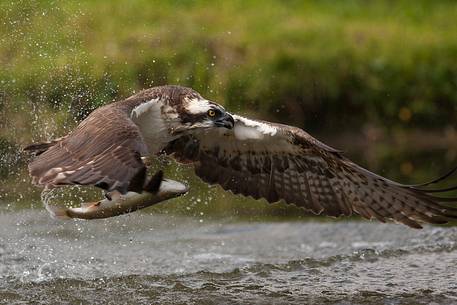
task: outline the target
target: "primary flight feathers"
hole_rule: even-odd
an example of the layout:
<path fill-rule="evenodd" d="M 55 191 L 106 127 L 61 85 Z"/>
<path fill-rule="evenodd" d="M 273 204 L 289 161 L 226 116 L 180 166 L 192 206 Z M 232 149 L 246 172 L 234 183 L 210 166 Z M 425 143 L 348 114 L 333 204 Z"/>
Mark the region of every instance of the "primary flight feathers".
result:
<path fill-rule="evenodd" d="M 117 190 L 123 193 L 130 191 L 141 192 L 145 184 L 146 168 L 141 157 L 165 152 L 179 161 L 193 164 L 197 175 L 210 184 L 220 184 L 224 189 L 253 198 L 264 198 L 270 202 L 284 201 L 301 207 L 316 214 L 335 216 L 357 214 L 369 219 L 374 218 L 382 222 L 393 220 L 418 229 L 422 222 L 442 224 L 457 217 L 457 209 L 443 203 L 457 203 L 456 198 L 442 198 L 435 195 L 455 188 L 427 190 L 428 185 L 439 181 L 416 186 L 403 185 L 374 174 L 350 161 L 338 151 L 320 142 L 299 128 L 249 119 L 226 112 L 222 106 L 207 100 L 192 89 L 176 86 L 162 86 L 145 90 L 125 100 L 104 106 L 94 111 L 69 135 L 49 143 L 33 144 L 24 149 L 37 152 L 37 156 L 28 167 L 34 183 L 47 188 L 73 184 L 97 186 L 109 191 Z"/>

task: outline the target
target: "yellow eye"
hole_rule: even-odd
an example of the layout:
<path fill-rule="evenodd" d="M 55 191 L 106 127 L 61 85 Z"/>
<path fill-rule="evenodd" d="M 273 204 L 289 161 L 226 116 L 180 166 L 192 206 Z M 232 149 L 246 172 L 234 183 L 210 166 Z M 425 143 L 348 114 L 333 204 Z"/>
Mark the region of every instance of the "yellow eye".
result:
<path fill-rule="evenodd" d="M 210 117 L 214 117 L 216 114 L 217 113 L 213 110 L 212 109 L 208 110 L 208 116 Z"/>

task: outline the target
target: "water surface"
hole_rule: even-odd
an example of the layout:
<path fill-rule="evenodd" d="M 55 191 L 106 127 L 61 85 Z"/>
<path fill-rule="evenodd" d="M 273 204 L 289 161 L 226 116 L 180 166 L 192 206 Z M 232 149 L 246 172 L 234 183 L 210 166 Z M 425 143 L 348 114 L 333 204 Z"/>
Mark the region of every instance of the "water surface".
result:
<path fill-rule="evenodd" d="M 267 222 L 242 222 L 231 219 L 209 220 L 204 219 L 137 213 L 104 220 L 63 222 L 50 219 L 44 210 L 29 209 L 17 211 L 4 211 L 0 216 L 0 299 L 3 304 L 233 304 L 457 304 L 457 228 L 427 226 L 422 230 L 415 230 L 399 225 L 389 225 L 360 221 L 333 221 L 319 222 L 315 220 Z"/>

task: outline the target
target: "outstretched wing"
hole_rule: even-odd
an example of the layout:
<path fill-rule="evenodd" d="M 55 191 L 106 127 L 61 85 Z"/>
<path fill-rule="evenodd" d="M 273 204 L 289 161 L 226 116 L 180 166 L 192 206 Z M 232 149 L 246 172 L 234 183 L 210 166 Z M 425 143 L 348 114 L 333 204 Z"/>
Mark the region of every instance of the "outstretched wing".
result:
<path fill-rule="evenodd" d="M 49 188 L 62 185 L 94 185 L 109 191 L 117 190 L 123 193 L 129 190 L 141 192 L 146 174 L 146 168 L 140 157 L 148 152 L 137 126 L 131 121 L 126 111 L 109 105 L 96 110 L 83 121 L 71 134 L 54 142 L 38 144 L 32 144 L 23 150 L 35 151 L 37 156 L 29 165 L 29 171 L 35 184 Z"/>
<path fill-rule="evenodd" d="M 235 126 L 232 130 L 217 128 L 182 137 L 169 144 L 165 152 L 174 155 L 177 160 L 183 162 L 195 162 L 195 171 L 203 180 L 211 184 L 220 184 L 224 189 L 257 199 L 264 198 L 271 203 L 282 199 L 317 214 L 323 214 L 332 216 L 349 215 L 356 213 L 368 219 L 375 218 L 381 221 L 394 220 L 416 228 L 421 228 L 419 222 L 444 223 L 451 218 L 457 218 L 457 209 L 443 205 L 442 201 L 450 200 L 437 198 L 426 191 L 394 182 L 363 169 L 346 158 L 338 151 L 318 141 L 302 130 L 294 127 L 252 120 L 234 115 Z"/>

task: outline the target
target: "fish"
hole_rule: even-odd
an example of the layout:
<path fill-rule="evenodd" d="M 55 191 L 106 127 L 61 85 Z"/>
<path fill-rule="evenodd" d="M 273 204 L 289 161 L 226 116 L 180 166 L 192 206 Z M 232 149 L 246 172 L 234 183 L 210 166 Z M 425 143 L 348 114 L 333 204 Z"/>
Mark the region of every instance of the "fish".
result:
<path fill-rule="evenodd" d="M 189 189 L 186 185 L 180 182 L 169 179 L 163 179 L 160 183 L 160 185 L 156 191 L 144 191 L 140 193 L 130 191 L 125 194 L 121 194 L 117 192 L 106 197 L 105 199 L 94 202 L 84 203 L 79 207 L 70 208 L 52 205 L 45 203 L 45 207 L 50 214 L 52 218 L 62 220 L 75 218 L 88 220 L 108 218 L 129 213 L 151 206 L 169 199 L 178 197 L 187 193 Z"/>

